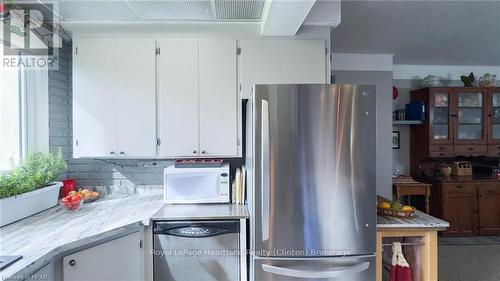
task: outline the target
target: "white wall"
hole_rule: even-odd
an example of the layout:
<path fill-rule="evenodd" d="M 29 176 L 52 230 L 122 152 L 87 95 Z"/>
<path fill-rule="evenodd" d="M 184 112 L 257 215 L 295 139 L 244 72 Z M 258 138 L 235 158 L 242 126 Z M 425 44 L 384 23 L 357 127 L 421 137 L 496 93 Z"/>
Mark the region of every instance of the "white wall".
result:
<path fill-rule="evenodd" d="M 376 155 L 376 166 L 372 168 L 376 169 L 376 189 L 378 194 L 388 198 L 392 198 L 392 168 L 390 164 L 391 160 L 391 118 L 392 106 L 391 102 L 392 76 L 392 71 L 358 71 L 336 70 L 331 72 L 335 79 L 335 83 L 342 84 L 353 84 L 376 85 L 376 91 L 377 101 L 376 103 L 377 131 L 375 139 L 377 148 Z"/>
<path fill-rule="evenodd" d="M 393 58 L 392 54 L 366 54 L 344 53 L 333 53 L 332 74 L 335 79 L 335 83 L 342 84 L 353 84 L 376 85 L 377 132 L 375 138 L 377 150 L 376 153 L 376 165 L 374 168 L 376 171 L 376 190 L 378 194 L 388 198 L 392 198 L 392 173 L 391 156 L 392 151 L 391 146 L 392 132 L 391 128 L 392 122 L 392 106 L 391 102 L 392 94 L 392 83 L 393 71 L 392 73 Z"/>

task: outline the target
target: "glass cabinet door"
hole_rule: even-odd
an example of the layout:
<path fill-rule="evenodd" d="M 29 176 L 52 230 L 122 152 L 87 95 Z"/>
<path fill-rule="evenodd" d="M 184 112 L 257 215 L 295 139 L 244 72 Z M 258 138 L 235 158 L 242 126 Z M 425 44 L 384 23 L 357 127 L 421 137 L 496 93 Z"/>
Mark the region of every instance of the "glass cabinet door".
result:
<path fill-rule="evenodd" d="M 434 141 L 446 141 L 450 139 L 450 94 L 446 92 L 441 93 L 434 93 L 432 96 L 433 109 L 432 132 L 432 137 Z"/>
<path fill-rule="evenodd" d="M 456 136 L 458 141 L 479 141 L 483 140 L 483 131 L 484 127 L 483 112 L 483 92 L 459 92 L 457 96 L 458 100 L 457 115 L 457 129 Z"/>
<path fill-rule="evenodd" d="M 491 123 L 491 139 L 498 140 L 500 140 L 500 91 L 496 92 L 493 92 L 491 96 L 492 102 Z"/>

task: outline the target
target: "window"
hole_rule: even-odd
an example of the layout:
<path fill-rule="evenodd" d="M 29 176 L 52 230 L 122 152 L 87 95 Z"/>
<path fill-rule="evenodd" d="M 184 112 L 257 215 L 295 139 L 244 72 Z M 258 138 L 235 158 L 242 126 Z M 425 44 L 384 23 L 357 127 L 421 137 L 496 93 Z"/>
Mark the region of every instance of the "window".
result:
<path fill-rule="evenodd" d="M 32 69 L 28 67 L 22 67 L 4 66 L 3 61 L 3 40 L 0 40 L 0 174 L 7 172 L 17 166 L 22 160 L 24 156 L 34 152 L 48 152 L 49 148 L 48 107 L 48 69 Z M 3 23 L 0 20 L 0 38 L 2 38 Z M 20 50 L 25 56 L 30 54 Z M 40 41 L 36 44 L 44 43 Z"/>
<path fill-rule="evenodd" d="M 22 133 L 23 129 L 22 122 L 23 119 L 22 114 L 21 72 L 19 68 L 6 68 L 2 67 L 0 70 L 0 140 L 0 171 L 10 170 L 19 164 L 22 157 L 23 150 L 22 141 Z"/>

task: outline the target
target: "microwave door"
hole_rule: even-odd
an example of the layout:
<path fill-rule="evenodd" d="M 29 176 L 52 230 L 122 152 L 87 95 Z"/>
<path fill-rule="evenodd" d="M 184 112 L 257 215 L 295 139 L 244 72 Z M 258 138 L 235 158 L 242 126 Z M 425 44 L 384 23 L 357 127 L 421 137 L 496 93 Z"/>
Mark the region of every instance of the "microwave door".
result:
<path fill-rule="evenodd" d="M 167 175 L 166 180 L 166 201 L 170 203 L 200 203 L 218 200 L 220 192 L 219 193 L 220 179 L 220 173 L 206 172 L 204 173 L 195 173 L 187 174 L 189 173 Z"/>

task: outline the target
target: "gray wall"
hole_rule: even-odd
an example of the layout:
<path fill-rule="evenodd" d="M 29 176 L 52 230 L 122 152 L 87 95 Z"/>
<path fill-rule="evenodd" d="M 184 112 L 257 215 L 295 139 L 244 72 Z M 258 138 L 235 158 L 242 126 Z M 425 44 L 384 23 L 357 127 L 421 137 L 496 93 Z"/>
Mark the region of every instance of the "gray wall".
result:
<path fill-rule="evenodd" d="M 53 70 L 49 71 L 49 143 L 50 151 L 56 151 L 61 146 L 65 158 L 68 162 L 68 172 L 61 176 L 64 178 L 76 178 L 78 186 L 115 185 L 154 185 L 163 184 L 162 173 L 163 175 L 163 168 L 169 165 L 172 161 L 128 160 L 106 160 L 84 159 L 73 159 L 72 154 L 72 46 L 66 43 L 60 51 L 58 62 L 59 64 L 59 70 Z"/>
<path fill-rule="evenodd" d="M 377 148 L 376 157 L 376 165 L 374 168 L 377 174 L 376 183 L 377 194 L 384 196 L 388 198 L 392 198 L 392 173 L 391 156 L 392 150 L 391 145 L 392 131 L 391 133 L 392 115 L 392 106 L 391 102 L 392 96 L 392 81 L 393 73 L 390 71 L 332 71 L 332 75 L 335 76 L 335 83 L 344 84 L 353 84 L 376 85 L 377 97 L 377 127 L 376 144 Z"/>

